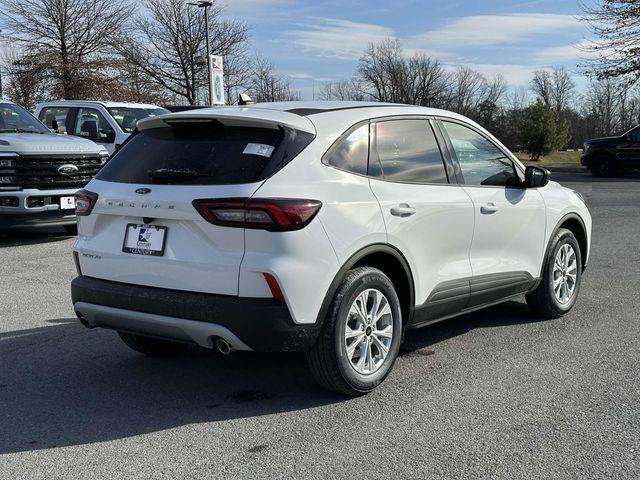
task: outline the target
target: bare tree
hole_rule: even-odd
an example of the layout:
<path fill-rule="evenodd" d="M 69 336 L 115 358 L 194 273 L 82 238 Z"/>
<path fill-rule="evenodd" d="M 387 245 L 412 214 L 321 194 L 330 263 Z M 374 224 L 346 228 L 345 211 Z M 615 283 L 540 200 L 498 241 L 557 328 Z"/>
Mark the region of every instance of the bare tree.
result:
<path fill-rule="evenodd" d="M 522 110 L 532 103 L 531 101 L 527 87 L 522 87 L 513 88 L 508 98 L 508 106 L 507 104 L 509 110 Z"/>
<path fill-rule="evenodd" d="M 596 54 L 596 58 L 588 63 L 587 75 L 594 71 L 598 79 L 615 78 L 622 78 L 625 82 L 636 83 L 640 78 L 640 3 L 635 0 L 603 0 L 601 5 L 595 6 L 581 1 L 581 5 L 585 14 L 583 19 L 589 26 L 591 31 L 601 39 L 595 42 L 588 50 Z"/>
<path fill-rule="evenodd" d="M 33 109 L 37 103 L 45 100 L 50 87 L 47 81 L 46 74 L 47 66 L 41 62 L 37 55 L 30 54 L 14 50 L 10 50 L 5 53 L 0 61 L 4 73 L 9 75 L 5 80 L 3 89 L 13 101 L 22 105 L 29 109 Z"/>
<path fill-rule="evenodd" d="M 534 72 L 531 82 L 531 89 L 536 96 L 541 101 L 547 106 L 551 106 L 552 101 L 553 81 L 551 73 L 546 70 L 538 70 Z"/>
<path fill-rule="evenodd" d="M 568 72 L 563 68 L 556 68 L 552 71 L 544 70 L 535 71 L 531 84 L 531 88 L 534 93 L 546 106 L 550 106 L 555 109 L 558 114 L 567 109 L 572 98 L 575 92 L 575 83 Z"/>
<path fill-rule="evenodd" d="M 252 63 L 250 79 L 248 86 L 248 92 L 252 99 L 258 102 L 292 101 L 301 100 L 301 93 L 292 90 L 290 81 L 284 77 L 276 74 L 272 63 L 260 57 L 256 57 Z"/>
<path fill-rule="evenodd" d="M 111 53 L 109 46 L 112 37 L 133 12 L 132 4 L 127 0 L 0 0 L 0 20 L 7 31 L 4 36 L 15 44 L 21 46 L 32 55 L 37 56 L 41 63 L 48 65 L 48 75 L 55 81 L 53 94 L 72 99 L 81 97 L 100 83 L 100 72 L 109 65 L 105 60 Z"/>
<path fill-rule="evenodd" d="M 451 77 L 450 82 L 450 93 L 447 108 L 463 115 L 470 116 L 472 112 L 476 111 L 478 107 L 484 100 L 484 95 L 487 82 L 484 76 L 468 67 L 460 66 L 455 71 Z"/>
<path fill-rule="evenodd" d="M 189 6 L 184 0 L 144 0 L 145 13 L 141 12 L 133 19 L 128 36 L 114 42 L 114 46 L 125 59 L 135 65 L 149 77 L 171 93 L 185 98 L 188 103 L 195 104 L 199 99 L 199 92 L 204 91 L 207 84 L 207 74 L 205 52 L 206 35 L 204 18 L 201 10 Z M 248 34 L 248 27 L 243 23 L 237 21 L 222 19 L 222 8 L 216 2 L 209 12 L 210 19 L 209 23 L 212 51 L 224 57 L 228 92 L 236 85 L 235 79 L 242 69 L 241 65 L 246 53 Z"/>
<path fill-rule="evenodd" d="M 442 66 L 438 61 L 422 53 L 417 53 L 407 59 L 404 54 L 400 42 L 396 39 L 387 39 L 375 44 L 370 44 L 360 59 L 357 74 L 357 80 L 361 86 L 365 95 L 377 101 L 413 104 L 428 106 L 439 106 L 442 102 L 442 96 L 447 79 L 447 75 Z"/>
<path fill-rule="evenodd" d="M 318 99 L 328 101 L 332 100 L 341 101 L 365 101 L 370 99 L 363 91 L 363 87 L 357 79 L 352 79 L 335 82 L 328 82 L 322 85 L 318 94 Z"/>
<path fill-rule="evenodd" d="M 626 82 L 610 78 L 597 81 L 592 81 L 589 85 L 582 101 L 582 115 L 589 122 L 588 130 L 592 136 L 605 136 L 619 134 L 637 125 L 640 121 L 640 91 Z"/>

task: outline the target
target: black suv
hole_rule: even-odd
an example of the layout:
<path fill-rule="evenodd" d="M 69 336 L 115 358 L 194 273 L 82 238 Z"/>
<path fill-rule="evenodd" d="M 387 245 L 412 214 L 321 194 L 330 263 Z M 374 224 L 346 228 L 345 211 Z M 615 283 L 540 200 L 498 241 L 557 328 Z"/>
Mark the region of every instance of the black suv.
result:
<path fill-rule="evenodd" d="M 617 137 L 600 138 L 588 140 L 584 143 L 584 152 L 581 158 L 581 164 L 590 169 L 595 176 L 610 176 L 621 173 L 625 170 L 640 169 L 640 126 L 638 126 L 622 135 Z"/>

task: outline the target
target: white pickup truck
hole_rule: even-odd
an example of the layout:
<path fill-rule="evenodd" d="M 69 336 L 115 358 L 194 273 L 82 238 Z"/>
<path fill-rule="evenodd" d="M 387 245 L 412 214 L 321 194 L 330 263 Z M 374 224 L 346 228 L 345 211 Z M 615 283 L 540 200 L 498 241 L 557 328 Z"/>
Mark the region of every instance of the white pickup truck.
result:
<path fill-rule="evenodd" d="M 91 140 L 105 147 L 112 155 L 135 129 L 138 121 L 146 118 L 169 113 L 169 111 L 156 105 L 137 103 L 109 102 L 80 100 L 60 100 L 38 104 L 34 112 L 36 117 L 49 128 L 52 132 L 77 136 Z"/>
<path fill-rule="evenodd" d="M 78 137 L 54 134 L 25 109 L 11 102 L 0 100 L 0 230 L 18 227 L 41 226 L 61 226 L 71 232 L 75 230 L 75 192 L 86 185 L 108 160 L 109 154 L 105 148 L 89 140 Z"/>

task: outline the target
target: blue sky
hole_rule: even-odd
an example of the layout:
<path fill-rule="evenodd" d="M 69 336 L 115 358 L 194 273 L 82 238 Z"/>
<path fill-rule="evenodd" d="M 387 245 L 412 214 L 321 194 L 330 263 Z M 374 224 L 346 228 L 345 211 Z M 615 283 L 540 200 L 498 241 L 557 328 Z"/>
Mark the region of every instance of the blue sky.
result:
<path fill-rule="evenodd" d="M 407 51 L 423 51 L 439 59 L 450 68 L 460 65 L 467 65 L 489 76 L 501 73 L 511 87 L 526 86 L 534 69 L 563 66 L 579 74 L 577 66 L 585 53 L 580 48 L 588 34 L 586 26 L 577 19 L 580 9 L 577 0 L 481 0 L 227 0 L 226 14 L 247 22 L 252 28 L 252 44 L 261 54 L 274 62 L 279 71 L 292 79 L 295 88 L 301 90 L 306 98 L 310 98 L 313 86 L 325 81 L 349 78 L 355 70 L 359 55 L 368 43 L 390 37 L 398 37 Z"/>

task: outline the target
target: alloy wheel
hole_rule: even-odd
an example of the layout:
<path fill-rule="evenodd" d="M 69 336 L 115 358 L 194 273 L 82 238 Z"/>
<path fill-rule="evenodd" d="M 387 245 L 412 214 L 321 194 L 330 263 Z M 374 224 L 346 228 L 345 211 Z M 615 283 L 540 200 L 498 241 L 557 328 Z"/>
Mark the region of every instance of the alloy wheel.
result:
<path fill-rule="evenodd" d="M 349 363 L 356 372 L 363 375 L 371 375 L 380 369 L 388 355 L 393 341 L 393 316 L 391 306 L 386 296 L 380 291 L 376 289 L 367 289 L 360 293 L 353 302 L 349 310 L 345 329 L 344 342 Z"/>
<path fill-rule="evenodd" d="M 556 255 L 553 271 L 553 285 L 554 295 L 560 304 L 567 304 L 572 298 L 575 292 L 576 288 L 578 268 L 576 253 L 570 244 L 565 244 L 561 246 Z"/>

